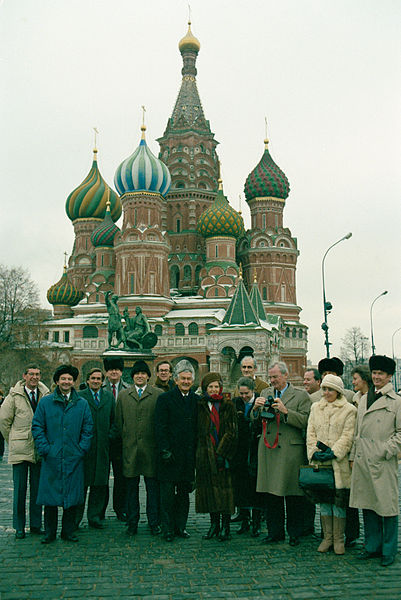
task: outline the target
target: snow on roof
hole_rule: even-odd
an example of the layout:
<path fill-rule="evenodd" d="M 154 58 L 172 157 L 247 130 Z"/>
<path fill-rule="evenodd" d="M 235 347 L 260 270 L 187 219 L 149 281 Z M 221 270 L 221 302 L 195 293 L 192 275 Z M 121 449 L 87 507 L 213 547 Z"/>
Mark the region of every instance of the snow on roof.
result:
<path fill-rule="evenodd" d="M 223 318 L 225 313 L 225 309 L 215 309 L 204 307 L 205 308 L 193 309 L 174 309 L 167 313 L 165 316 L 166 319 L 185 319 L 208 318 L 215 318 L 221 322 Z"/>

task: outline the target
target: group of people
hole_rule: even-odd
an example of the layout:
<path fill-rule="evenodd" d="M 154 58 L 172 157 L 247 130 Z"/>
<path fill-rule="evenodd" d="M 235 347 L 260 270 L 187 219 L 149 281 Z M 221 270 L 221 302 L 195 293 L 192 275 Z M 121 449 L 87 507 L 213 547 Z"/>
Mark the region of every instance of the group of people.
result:
<path fill-rule="evenodd" d="M 13 518 L 17 539 L 25 538 L 25 508 L 28 480 L 30 487 L 30 532 L 36 534 L 43 533 L 42 543 L 49 544 L 56 539 L 59 506 L 63 508 L 61 538 L 73 542 L 78 541 L 77 530 L 84 514 L 86 499 L 88 526 L 103 530 L 109 497 L 110 465 L 114 471 L 113 508 L 119 520 L 126 522 L 128 536 L 137 535 L 140 514 L 139 483 L 142 475 L 146 489 L 146 513 L 151 535 L 162 535 L 170 543 L 175 537 L 188 538 L 187 523 L 191 491 L 195 490 L 195 512 L 210 514 L 210 526 L 203 538 L 229 540 L 232 521 L 240 523 L 237 533 L 259 536 L 263 517 L 268 529 L 263 543 L 273 544 L 284 540 L 286 529 L 291 547 L 299 545 L 301 536 L 314 532 L 315 503 L 319 504 L 323 538 L 317 551 L 343 554 L 359 535 L 359 509 L 363 510 L 365 545 L 361 560 L 380 556 L 383 567 L 393 563 L 397 548 L 398 518 L 398 455 L 401 450 L 401 399 L 394 391 L 390 382 L 396 365 L 391 358 L 376 355 L 365 365 L 354 367 L 353 376 L 354 393 L 343 388 L 343 363 L 336 358 L 320 360 L 318 369 L 306 369 L 303 390 L 290 384 L 287 364 L 277 361 L 268 366 L 269 383 L 256 376 L 256 361 L 251 355 L 241 358 L 241 375 L 233 395 L 224 392 L 221 374 L 210 372 L 203 377 L 198 394 L 194 388 L 195 372 L 189 360 L 180 360 L 173 369 L 168 360 L 157 363 L 155 384 L 150 384 L 151 372 L 147 363 L 138 359 L 131 369 L 132 386 L 122 380 L 123 360 L 112 356 L 104 359 L 104 371 L 96 366 L 88 372 L 84 389 L 74 390 L 79 373 L 73 365 L 60 365 L 54 374 L 54 390 L 52 394 L 40 380 L 40 367 L 29 364 L 21 380 L 11 389 L 0 409 L 0 429 L 9 445 L 9 461 L 13 466 L 14 495 Z M 331 465 L 336 488 L 330 497 L 306 497 L 298 483 L 299 468 L 308 461 L 313 465 Z M 44 532 L 42 528 L 42 506 L 44 506 Z"/>

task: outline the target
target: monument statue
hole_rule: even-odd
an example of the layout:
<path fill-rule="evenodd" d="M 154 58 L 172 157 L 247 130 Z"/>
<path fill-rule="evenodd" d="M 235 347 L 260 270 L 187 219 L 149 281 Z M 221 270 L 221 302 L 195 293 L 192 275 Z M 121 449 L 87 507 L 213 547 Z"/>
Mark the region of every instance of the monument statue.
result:
<path fill-rule="evenodd" d="M 117 304 L 118 298 L 116 294 L 111 295 L 111 291 L 105 292 L 105 301 L 109 316 L 108 321 L 108 342 L 109 348 L 118 348 L 122 342 L 125 348 L 126 346 L 126 338 L 124 329 L 122 323 L 122 318 L 119 312 L 119 309 Z M 115 333 L 116 335 L 117 343 L 113 345 L 113 337 Z"/>
<path fill-rule="evenodd" d="M 156 345 L 158 339 L 156 334 L 152 333 L 146 316 L 143 313 L 141 307 L 137 306 L 135 310 L 135 317 L 130 317 L 127 307 L 124 310 L 124 318 L 126 325 L 124 329 L 126 340 L 126 344 L 132 349 L 136 348 L 149 350 Z"/>

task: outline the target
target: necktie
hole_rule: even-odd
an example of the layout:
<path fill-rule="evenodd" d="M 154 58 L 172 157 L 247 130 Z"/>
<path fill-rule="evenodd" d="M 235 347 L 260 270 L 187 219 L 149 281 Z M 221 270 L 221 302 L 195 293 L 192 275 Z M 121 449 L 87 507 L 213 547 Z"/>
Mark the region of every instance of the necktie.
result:
<path fill-rule="evenodd" d="M 64 403 L 65 403 L 65 407 L 67 406 L 68 402 L 68 397 L 67 395 L 63 395 Z"/>
<path fill-rule="evenodd" d="M 112 392 L 115 399 L 116 399 L 116 387 L 114 383 L 112 385 Z"/>
<path fill-rule="evenodd" d="M 33 410 L 34 412 L 36 409 L 36 404 L 37 406 L 36 400 L 36 396 L 34 391 L 31 391 L 31 402 Z"/>
<path fill-rule="evenodd" d="M 138 389 L 138 394 L 139 398 L 141 398 L 143 391 L 143 389 L 141 388 Z"/>
<path fill-rule="evenodd" d="M 94 397 L 96 404 L 99 405 L 99 401 L 98 392 L 95 392 Z"/>

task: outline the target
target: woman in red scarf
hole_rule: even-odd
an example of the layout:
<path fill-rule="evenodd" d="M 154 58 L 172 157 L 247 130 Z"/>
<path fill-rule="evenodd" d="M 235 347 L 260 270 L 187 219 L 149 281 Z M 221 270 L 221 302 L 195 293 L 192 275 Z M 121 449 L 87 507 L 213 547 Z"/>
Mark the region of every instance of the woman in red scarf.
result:
<path fill-rule="evenodd" d="M 196 456 L 196 513 L 210 513 L 211 525 L 204 539 L 210 539 L 215 536 L 222 541 L 230 539 L 230 515 L 234 513 L 234 504 L 229 461 L 235 453 L 237 438 L 237 417 L 235 408 L 231 400 L 224 397 L 222 393 L 222 380 L 219 373 L 208 373 L 203 379 L 201 384 L 203 395 L 198 404 L 198 438 Z"/>

